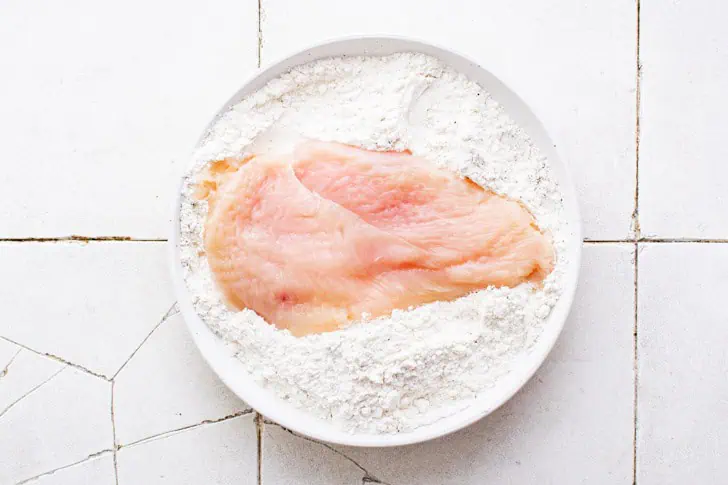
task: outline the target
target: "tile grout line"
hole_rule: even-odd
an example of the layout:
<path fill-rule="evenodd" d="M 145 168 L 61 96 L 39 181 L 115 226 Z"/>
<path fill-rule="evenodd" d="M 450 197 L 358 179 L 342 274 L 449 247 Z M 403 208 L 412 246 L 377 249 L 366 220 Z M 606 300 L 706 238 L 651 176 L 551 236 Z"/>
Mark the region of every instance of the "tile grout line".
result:
<path fill-rule="evenodd" d="M 43 386 L 55 378 L 55 377 L 68 368 L 68 366 L 64 366 L 49 377 L 40 383 L 35 386 L 27 392 L 11 403 L 2 411 L 0 411 L 0 418 L 6 414 L 11 409 L 23 400 L 35 392 Z"/>
<path fill-rule="evenodd" d="M 363 485 L 371 484 L 380 485 L 392 485 L 388 482 L 385 482 L 378 479 L 368 474 L 363 477 L 362 481 Z M 341 455 L 345 457 L 347 456 L 345 455 Z"/>
<path fill-rule="evenodd" d="M 326 448 L 347 460 L 363 472 L 363 483 L 374 483 L 384 485 L 390 485 L 372 474 L 360 464 L 352 458 L 332 445 L 328 443 L 311 438 L 293 431 L 277 423 L 268 420 L 268 423 L 279 428 L 284 431 L 294 436 L 307 441 L 318 444 Z"/>
<path fill-rule="evenodd" d="M 10 359 L 4 367 L 0 372 L 0 378 L 2 378 L 8 374 L 10 366 L 11 366 L 17 357 L 21 352 L 23 349 L 21 346 Z"/>
<path fill-rule="evenodd" d="M 255 416 L 254 420 L 256 428 L 257 448 L 257 485 L 262 485 L 262 472 L 263 450 L 263 442 L 262 444 L 264 425 L 265 427 L 263 416 L 259 413 L 255 411 Z"/>
<path fill-rule="evenodd" d="M 258 0 L 257 3 L 258 7 L 257 28 L 257 67 L 260 68 L 262 64 L 262 48 L 263 44 L 262 23 L 262 16 L 263 12 L 262 5 L 262 0 Z"/>
<path fill-rule="evenodd" d="M 639 372 L 638 361 L 638 306 L 639 304 L 638 299 L 639 293 L 638 289 L 639 275 L 639 242 L 634 242 L 634 288 L 633 303 L 634 307 L 633 340 L 633 369 L 634 373 L 633 384 L 633 474 L 633 485 L 636 485 L 637 469 L 637 450 L 638 408 Z"/>
<path fill-rule="evenodd" d="M 728 239 L 703 239 L 681 238 L 663 238 L 641 237 L 634 237 L 630 239 L 584 239 L 583 244 L 632 244 L 636 243 L 651 244 L 678 244 L 682 243 L 713 244 L 728 244 Z"/>
<path fill-rule="evenodd" d="M 636 0 L 636 56 L 635 101 L 635 185 L 634 200 L 633 223 L 634 239 L 636 244 L 644 239 L 652 239 L 656 242 L 675 242 L 676 240 L 672 239 L 642 238 L 639 216 L 640 205 L 639 203 L 640 161 L 641 112 L 641 70 L 642 70 L 640 53 L 641 29 L 641 18 L 640 14 L 641 6 L 640 4 L 641 0 Z"/>
<path fill-rule="evenodd" d="M 714 244 L 728 244 L 728 239 L 720 239 L 698 238 L 648 238 L 640 238 L 636 241 L 641 243 L 660 244 L 681 243 Z"/>
<path fill-rule="evenodd" d="M 128 236 L 89 236 L 72 235 L 68 236 L 34 237 L 0 238 L 0 242 L 16 243 L 33 242 L 43 243 L 48 242 L 167 242 L 168 240 L 164 238 L 136 238 Z"/>
<path fill-rule="evenodd" d="M 66 365 L 107 382 L 110 382 L 110 378 L 102 374 L 97 373 L 86 368 L 78 364 L 73 363 L 53 354 L 41 352 L 6 337 L 0 336 L 0 339 L 4 340 L 42 357 L 47 358 Z"/>
<path fill-rule="evenodd" d="M 582 244 L 633 244 L 635 239 L 626 240 L 628 239 L 584 239 Z"/>
<path fill-rule="evenodd" d="M 157 330 L 160 326 L 170 318 L 178 313 L 177 308 L 177 302 L 174 302 L 160 320 L 144 338 L 129 356 L 122 364 L 117 371 L 113 374 L 111 378 L 112 382 L 126 366 L 144 345 L 147 341 Z"/>
<path fill-rule="evenodd" d="M 54 474 L 59 471 L 77 466 L 104 455 L 104 454 L 113 452 L 112 450 L 106 449 L 91 454 L 84 458 L 80 460 L 67 465 L 62 466 L 49 471 L 47 471 L 29 478 L 23 479 L 15 485 L 23 485 Z"/>
<path fill-rule="evenodd" d="M 147 239 L 117 236 L 111 237 L 92 237 L 71 236 L 67 237 L 48 237 L 26 238 L 0 238 L 0 243 L 50 243 L 73 242 L 89 243 L 106 242 L 156 243 L 167 243 L 168 239 Z M 716 244 L 728 244 L 728 238 L 701 238 L 679 237 L 670 238 L 650 237 L 639 237 L 637 240 L 642 243 L 693 243 Z M 585 238 L 583 242 L 589 244 L 628 243 L 634 243 L 636 238 L 624 239 L 595 239 Z M 633 211 L 632 218 L 633 228 L 638 222 L 638 215 Z"/>
<path fill-rule="evenodd" d="M 633 342 L 633 438 L 633 485 L 637 485 L 638 447 L 638 414 L 639 372 L 639 346 L 638 342 L 639 324 L 639 258 L 640 242 L 644 240 L 641 236 L 641 227 L 639 219 L 639 201 L 640 161 L 641 111 L 641 77 L 642 71 L 640 46 L 641 38 L 641 0 L 636 0 L 636 50 L 635 109 L 635 195 L 633 219 L 634 239 L 634 293 L 633 297 L 634 311 Z M 653 242 L 679 242 L 674 240 L 657 240 Z"/>
<path fill-rule="evenodd" d="M 111 404 L 110 408 L 113 443 L 112 454 L 114 469 L 115 485 L 119 485 L 118 461 L 117 454 L 120 447 L 118 443 L 115 421 L 115 379 L 141 348 L 144 344 L 151 336 L 164 322 L 177 313 L 176 301 L 174 302 L 161 319 L 147 335 L 127 359 L 114 374 L 111 379 Z"/>
<path fill-rule="evenodd" d="M 115 389 L 115 382 L 112 378 L 111 385 L 111 394 L 110 411 L 112 428 L 113 448 L 113 459 L 115 482 L 116 485 L 119 485 L 119 477 L 118 470 L 117 453 L 118 449 L 116 428 L 115 421 L 114 405 Z"/>
<path fill-rule="evenodd" d="M 221 423 L 229 420 L 248 415 L 255 411 L 249 408 L 242 411 L 237 412 L 220 418 L 204 420 L 200 422 L 193 424 L 151 435 L 126 444 L 119 444 L 115 447 L 117 451 L 124 448 L 129 448 L 161 439 L 165 439 L 179 433 L 188 431 L 209 425 Z"/>

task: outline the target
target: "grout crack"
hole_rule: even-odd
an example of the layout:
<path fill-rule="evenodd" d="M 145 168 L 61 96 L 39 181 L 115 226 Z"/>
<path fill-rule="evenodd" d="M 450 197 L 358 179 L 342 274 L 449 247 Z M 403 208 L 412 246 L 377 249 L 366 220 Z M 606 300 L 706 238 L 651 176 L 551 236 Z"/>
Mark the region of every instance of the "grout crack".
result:
<path fill-rule="evenodd" d="M 370 477 L 365 476 L 362 480 L 362 485 L 374 484 L 375 485 L 388 485 L 383 482 L 378 481 Z"/>
<path fill-rule="evenodd" d="M 10 367 L 16 358 L 20 353 L 23 349 L 19 348 L 11 358 L 0 373 L 0 378 L 1 378 L 5 377 L 8 373 Z"/>
<path fill-rule="evenodd" d="M 17 483 L 16 485 L 23 485 L 44 477 L 51 475 L 59 471 L 74 467 L 82 464 L 88 461 L 112 452 L 112 450 L 106 449 L 91 454 L 84 458 L 80 460 L 70 464 L 62 466 L 57 468 L 23 480 Z"/>
<path fill-rule="evenodd" d="M 140 343 L 112 376 L 111 379 L 115 379 L 147 341 L 158 328 L 166 321 L 171 317 L 179 313 L 179 310 L 176 302 L 172 304 L 172 305 L 160 320 L 144 338 Z"/>
<path fill-rule="evenodd" d="M 93 376 L 104 380 L 108 382 L 110 378 L 102 374 L 90 370 L 78 364 L 73 363 L 53 354 L 39 351 L 31 348 L 23 344 L 8 338 L 0 336 L 0 339 L 2 339 L 40 356 L 45 357 L 76 369 Z"/>
<path fill-rule="evenodd" d="M 119 485 L 118 473 L 117 450 L 118 452 L 117 437 L 115 422 L 114 404 L 115 388 L 115 381 L 112 380 L 111 385 L 111 393 L 110 412 L 112 428 L 113 446 L 113 460 L 114 470 L 115 484 Z"/>
<path fill-rule="evenodd" d="M 50 381 L 59 374 L 68 368 L 67 366 L 64 366 L 43 381 L 38 384 L 17 399 L 8 405 L 0 414 L 0 418 L 6 414 L 7 412 L 21 401 L 36 391 L 44 385 Z"/>
<path fill-rule="evenodd" d="M 359 463 L 341 451 L 331 445 L 297 433 L 274 422 L 265 419 L 265 423 L 275 426 L 291 434 L 292 435 L 310 442 L 318 444 L 326 448 L 349 461 L 362 471 L 364 473 L 363 484 L 370 483 L 385 485 L 392 485 L 387 482 L 382 481 L 371 473 Z"/>
<path fill-rule="evenodd" d="M 166 438 L 176 434 L 198 428 L 207 425 L 215 424 L 223 422 L 253 413 L 252 409 L 249 408 L 220 418 L 204 420 L 198 423 L 193 424 L 156 434 L 125 444 L 119 444 L 115 446 L 117 451 L 123 448 L 127 448 L 157 440 Z"/>

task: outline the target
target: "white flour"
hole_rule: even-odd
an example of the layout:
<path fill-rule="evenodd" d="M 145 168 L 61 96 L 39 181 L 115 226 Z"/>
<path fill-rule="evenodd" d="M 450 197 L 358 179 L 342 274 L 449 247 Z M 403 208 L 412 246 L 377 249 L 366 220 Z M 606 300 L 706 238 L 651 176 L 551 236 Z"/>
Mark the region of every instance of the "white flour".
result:
<path fill-rule="evenodd" d="M 547 317 L 559 297 L 565 264 L 561 196 L 545 159 L 527 136 L 482 88 L 435 59 L 421 54 L 404 53 L 386 57 L 332 58 L 300 66 L 276 79 L 232 108 L 216 122 L 195 154 L 184 188 L 181 218 L 181 257 L 196 310 L 212 330 L 230 343 L 249 372 L 261 383 L 281 397 L 352 432 L 390 433 L 410 430 L 456 412 L 488 389 L 537 338 Z M 270 325 L 252 311 L 233 312 L 226 307 L 214 285 L 203 251 L 202 228 L 208 206 L 191 198 L 194 176 L 208 161 L 276 148 L 284 151 L 291 142 L 291 133 L 314 139 L 336 141 L 372 149 L 406 150 L 467 176 L 487 188 L 521 201 L 534 214 L 540 227 L 552 235 L 557 253 L 556 268 L 539 291 L 526 284 L 512 289 L 489 288 L 451 302 L 437 302 L 330 333 L 297 338 Z"/>

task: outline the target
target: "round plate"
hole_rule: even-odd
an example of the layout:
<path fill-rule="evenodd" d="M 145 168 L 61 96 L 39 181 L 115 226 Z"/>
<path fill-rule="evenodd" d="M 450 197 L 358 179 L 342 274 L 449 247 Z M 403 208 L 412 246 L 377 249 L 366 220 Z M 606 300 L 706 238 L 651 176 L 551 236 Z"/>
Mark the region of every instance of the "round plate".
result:
<path fill-rule="evenodd" d="M 566 166 L 562 163 L 545 129 L 525 103 L 493 75 L 473 61 L 449 50 L 416 40 L 392 37 L 357 37 L 331 41 L 303 50 L 276 63 L 252 77 L 221 109 L 208 126 L 212 126 L 219 116 L 248 95 L 262 88 L 266 83 L 298 65 L 333 56 L 387 55 L 399 52 L 420 52 L 437 58 L 477 83 L 490 93 L 504 108 L 511 118 L 527 131 L 536 145 L 548 158 L 552 171 L 563 193 L 568 236 L 566 247 L 568 265 L 565 274 L 563 294 L 551 313 L 538 340 L 528 353 L 513 364 L 513 370 L 485 392 L 469 407 L 451 416 L 409 432 L 385 435 L 375 434 L 349 433 L 290 404 L 256 383 L 222 340 L 211 331 L 194 310 L 189 292 L 184 282 L 179 250 L 179 225 L 180 193 L 178 185 L 173 221 L 173 230 L 171 239 L 172 275 L 179 307 L 195 342 L 205 359 L 225 384 L 242 399 L 262 414 L 283 426 L 301 434 L 324 441 L 345 445 L 375 447 L 405 445 L 436 438 L 460 429 L 488 415 L 513 396 L 529 379 L 544 361 L 560 334 L 572 304 L 580 265 L 581 237 L 579 212 L 573 185 Z"/>

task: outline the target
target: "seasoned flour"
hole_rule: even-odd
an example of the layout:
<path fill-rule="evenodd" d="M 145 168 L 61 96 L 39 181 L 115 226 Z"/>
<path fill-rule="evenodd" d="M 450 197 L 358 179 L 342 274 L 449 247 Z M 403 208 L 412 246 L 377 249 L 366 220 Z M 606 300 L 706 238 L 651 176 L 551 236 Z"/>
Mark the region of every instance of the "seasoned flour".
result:
<path fill-rule="evenodd" d="M 544 158 L 525 132 L 516 125 L 484 89 L 435 59 L 421 54 L 403 53 L 385 57 L 330 58 L 300 66 L 272 81 L 219 117 L 196 152 L 184 185 L 181 212 L 181 256 L 194 307 L 211 329 L 229 343 L 247 369 L 260 383 L 291 403 L 353 432 L 392 433 L 411 430 L 457 412 L 490 388 L 537 339 L 544 323 L 560 295 L 564 269 L 564 231 L 561 195 Z M 454 301 L 429 304 L 333 332 L 297 338 L 268 324 L 251 310 L 237 312 L 227 309 L 214 285 L 203 251 L 202 234 L 207 205 L 192 198 L 194 177 L 208 161 L 266 151 L 285 151 L 300 137 L 340 142 L 378 150 L 410 150 L 416 155 L 468 177 L 488 189 L 521 201 L 535 216 L 540 228 L 551 233 L 557 253 L 556 267 L 540 290 L 525 284 L 515 288 L 488 288 Z"/>

